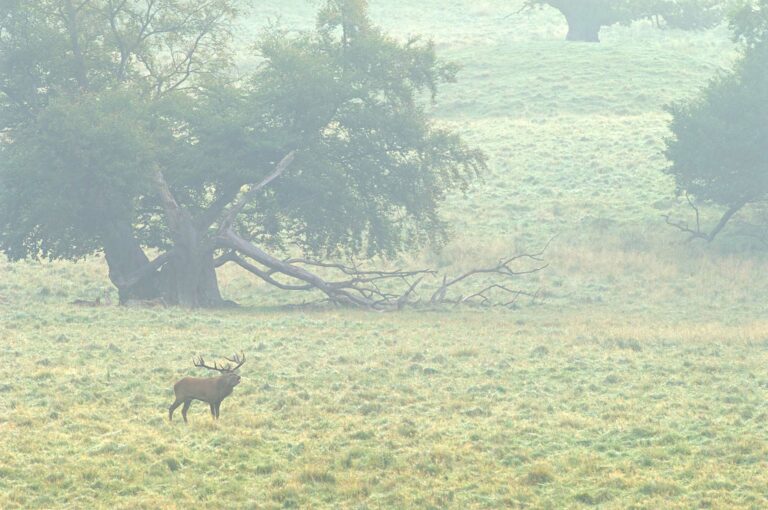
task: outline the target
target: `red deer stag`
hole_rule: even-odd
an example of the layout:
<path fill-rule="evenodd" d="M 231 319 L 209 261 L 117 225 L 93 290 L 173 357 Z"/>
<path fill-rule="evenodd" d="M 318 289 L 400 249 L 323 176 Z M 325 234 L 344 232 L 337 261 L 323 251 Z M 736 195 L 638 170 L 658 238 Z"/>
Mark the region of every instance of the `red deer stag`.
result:
<path fill-rule="evenodd" d="M 174 386 L 174 391 L 176 398 L 169 408 L 169 420 L 172 420 L 174 410 L 183 403 L 182 414 L 185 423 L 187 423 L 187 412 L 193 399 L 209 403 L 211 412 L 214 419 L 218 419 L 222 400 L 231 394 L 235 386 L 240 383 L 241 376 L 234 372 L 245 363 L 245 356 L 243 352 L 239 357 L 236 353 L 232 358 L 224 358 L 229 362 L 220 366 L 215 362 L 212 367 L 207 365 L 201 356 L 192 361 L 196 367 L 219 371 L 223 375 L 216 377 L 205 378 L 191 377 L 186 377 L 178 381 Z"/>

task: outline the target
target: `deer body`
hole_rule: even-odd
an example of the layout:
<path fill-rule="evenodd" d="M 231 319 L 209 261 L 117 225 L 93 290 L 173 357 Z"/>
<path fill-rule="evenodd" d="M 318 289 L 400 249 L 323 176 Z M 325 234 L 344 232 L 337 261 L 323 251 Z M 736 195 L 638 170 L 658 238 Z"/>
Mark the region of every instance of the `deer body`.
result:
<path fill-rule="evenodd" d="M 233 371 L 245 362 L 244 355 L 241 359 L 236 356 L 234 361 L 240 362 L 235 368 L 228 367 L 220 368 L 214 363 L 214 367 L 207 367 L 201 357 L 195 365 L 201 367 L 214 369 L 220 371 L 223 375 L 216 377 L 205 378 L 193 377 L 186 377 L 178 381 L 174 386 L 175 400 L 169 408 L 169 420 L 172 420 L 173 413 L 177 407 L 183 403 L 182 414 L 185 424 L 187 420 L 187 412 L 193 400 L 198 400 L 208 403 L 214 420 L 219 418 L 221 401 L 232 393 L 234 387 L 240 383 L 241 377 Z"/>

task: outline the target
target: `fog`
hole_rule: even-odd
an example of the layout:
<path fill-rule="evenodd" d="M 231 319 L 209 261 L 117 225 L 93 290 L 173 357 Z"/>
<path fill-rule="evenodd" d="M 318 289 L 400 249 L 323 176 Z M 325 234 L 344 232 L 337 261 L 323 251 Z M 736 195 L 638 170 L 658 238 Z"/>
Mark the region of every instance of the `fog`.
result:
<path fill-rule="evenodd" d="M 9 0 L 0 5 L 0 381 L 0 508 L 582 508 L 763 508 L 766 501 L 766 445 L 768 217 L 768 3 L 764 0 L 517 0 L 513 1 L 291 0 Z"/>

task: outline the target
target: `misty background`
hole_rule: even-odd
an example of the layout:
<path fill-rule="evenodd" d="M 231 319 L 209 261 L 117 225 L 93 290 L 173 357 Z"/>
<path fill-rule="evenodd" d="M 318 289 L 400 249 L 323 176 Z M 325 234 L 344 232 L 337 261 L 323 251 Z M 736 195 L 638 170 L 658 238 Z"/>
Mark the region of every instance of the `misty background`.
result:
<path fill-rule="evenodd" d="M 764 0 L 366 1 L 7 0 L 0 7 L 0 354 L 0 439 L 8 448 L 0 469 L 0 508 L 401 508 L 762 507 L 766 505 L 766 356 L 768 100 L 768 5 Z M 226 358 L 243 366 L 224 397 L 197 381 L 173 390 L 184 377 L 214 377 Z M 188 398 L 200 401 L 171 423 L 167 413 Z"/>

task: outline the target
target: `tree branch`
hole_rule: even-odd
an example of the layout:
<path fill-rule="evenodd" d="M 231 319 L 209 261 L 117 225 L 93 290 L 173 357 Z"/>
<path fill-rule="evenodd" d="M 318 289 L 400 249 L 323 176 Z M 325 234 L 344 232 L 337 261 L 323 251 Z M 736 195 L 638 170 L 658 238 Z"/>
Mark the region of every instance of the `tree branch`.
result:
<path fill-rule="evenodd" d="M 196 224 L 201 231 L 204 231 L 211 227 L 221 215 L 225 208 L 236 198 L 242 185 L 223 185 L 218 195 L 209 206 L 204 209 L 196 218 Z"/>
<path fill-rule="evenodd" d="M 527 259 L 542 262 L 541 257 L 554 239 L 553 236 L 540 251 L 530 254 L 522 254 L 510 257 L 500 260 L 497 265 L 486 268 L 478 268 L 472 269 L 451 279 L 444 276 L 442 285 L 433 293 L 430 299 L 430 303 L 437 303 L 444 302 L 448 288 L 477 274 L 497 274 L 503 277 L 515 277 L 538 272 L 548 267 L 548 264 L 541 265 L 531 269 L 520 271 L 516 271 L 511 268 L 511 264 L 522 259 Z M 473 295 L 472 297 L 479 295 L 491 288 L 487 288 L 482 291 Z"/>
<path fill-rule="evenodd" d="M 246 261 L 233 252 L 228 252 L 227 254 L 216 259 L 216 268 L 227 262 L 233 262 L 235 263 L 244 269 L 257 276 L 266 282 L 282 290 L 301 291 L 307 291 L 315 289 L 315 287 L 309 284 L 303 285 L 291 285 L 280 282 L 272 278 L 272 271 L 265 271 L 260 269 L 256 266 Z"/>
<path fill-rule="evenodd" d="M 160 255 L 150 262 L 126 276 L 120 276 L 110 271 L 109 277 L 113 284 L 120 289 L 133 287 L 135 285 L 150 274 L 156 271 L 164 265 L 168 261 L 172 254 L 172 250 Z"/>
<path fill-rule="evenodd" d="M 154 183 L 169 222 L 169 226 L 172 232 L 178 229 L 184 220 L 185 211 L 178 203 L 172 193 L 162 172 L 159 168 L 155 168 L 152 175 Z"/>
<path fill-rule="evenodd" d="M 237 216 L 241 213 L 244 208 L 255 196 L 258 192 L 283 173 L 290 165 L 294 160 L 296 151 L 292 150 L 282 158 L 282 159 L 276 166 L 275 170 L 258 184 L 242 195 L 239 201 L 235 204 L 230 209 L 219 222 L 219 235 L 225 235 L 231 228 Z"/>
<path fill-rule="evenodd" d="M 718 223 L 710 232 L 702 231 L 700 221 L 700 211 L 688 194 L 685 197 L 690 207 L 694 210 L 696 225 L 695 230 L 689 227 L 687 222 L 676 221 L 672 221 L 669 215 L 663 215 L 665 223 L 689 235 L 688 241 L 695 239 L 703 239 L 708 242 L 713 241 L 716 236 L 721 232 L 733 216 L 746 205 L 747 201 L 741 201 L 730 207 L 721 217 Z"/>
<path fill-rule="evenodd" d="M 286 290 L 318 290 L 325 294 L 331 303 L 377 310 L 399 310 L 406 306 L 417 306 L 422 300 L 414 295 L 426 276 L 437 274 L 432 270 L 395 271 L 363 270 L 337 263 L 314 261 L 302 258 L 278 259 L 238 235 L 230 229 L 216 237 L 217 246 L 230 250 L 216 260 L 217 266 L 229 262 L 234 262 L 266 282 Z M 539 263 L 532 269 L 512 270 L 511 263 L 525 259 L 539 261 L 546 247 L 539 252 L 514 256 L 503 259 L 496 265 L 488 268 L 476 268 L 451 279 L 444 277 L 442 285 L 432 295 L 429 305 L 469 303 L 473 300 L 479 300 L 481 305 L 496 306 L 487 293 L 495 289 L 506 294 L 513 294 L 514 298 L 501 306 L 511 306 L 520 295 L 531 295 L 523 291 L 511 289 L 499 282 L 494 282 L 464 298 L 460 296 L 454 299 L 445 298 L 448 288 L 474 275 L 483 274 L 498 275 L 504 279 L 534 273 L 542 270 L 548 265 Z M 318 268 L 330 274 L 343 274 L 346 278 L 339 280 L 328 279 L 308 270 L 304 266 Z M 278 274 L 297 280 L 301 284 L 289 284 L 278 281 L 273 277 Z M 267 269 L 262 269 L 242 259 L 238 254 L 243 254 Z"/>
<path fill-rule="evenodd" d="M 73 53 L 75 77 L 79 87 L 84 91 L 88 89 L 89 85 L 86 70 L 85 60 L 79 43 L 80 33 L 77 21 L 78 11 L 87 3 L 85 2 L 76 8 L 73 4 L 71 0 L 65 0 L 66 15 L 65 13 L 67 29 L 71 48 Z"/>
<path fill-rule="evenodd" d="M 366 308 L 374 308 L 377 304 L 372 300 L 359 292 L 351 292 L 346 289 L 336 287 L 315 274 L 295 265 L 289 264 L 265 252 L 251 243 L 241 238 L 230 229 L 219 236 L 218 240 L 219 244 L 244 254 L 273 271 L 278 272 L 306 283 L 326 294 L 332 302 L 341 303 Z"/>

